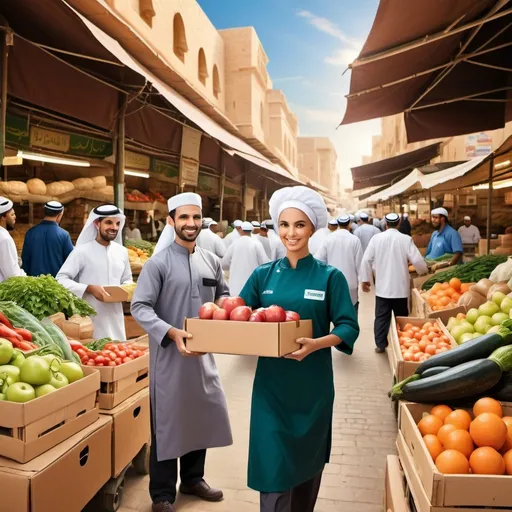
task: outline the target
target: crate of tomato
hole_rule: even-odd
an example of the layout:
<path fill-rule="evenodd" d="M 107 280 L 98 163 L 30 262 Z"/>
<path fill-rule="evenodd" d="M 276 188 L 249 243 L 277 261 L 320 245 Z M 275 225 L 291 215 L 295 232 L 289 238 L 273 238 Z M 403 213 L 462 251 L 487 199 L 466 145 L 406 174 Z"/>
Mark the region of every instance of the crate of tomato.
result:
<path fill-rule="evenodd" d="M 70 340 L 72 348 L 79 356 L 83 366 L 94 367 L 99 370 L 101 383 L 99 399 L 100 409 L 111 409 L 149 385 L 149 353 L 147 341 L 147 334 L 129 342 L 115 342 L 108 339 L 97 340 L 86 344 Z"/>

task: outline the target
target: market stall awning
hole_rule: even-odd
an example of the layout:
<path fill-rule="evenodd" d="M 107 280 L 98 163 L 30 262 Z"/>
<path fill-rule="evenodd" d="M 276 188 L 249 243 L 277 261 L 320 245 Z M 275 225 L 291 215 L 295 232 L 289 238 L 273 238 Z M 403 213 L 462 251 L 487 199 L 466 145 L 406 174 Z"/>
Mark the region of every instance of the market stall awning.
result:
<path fill-rule="evenodd" d="M 421 187 L 424 189 L 429 189 L 455 179 L 460 178 L 479 166 L 488 157 L 479 157 L 439 172 L 423 175 L 420 178 Z"/>
<path fill-rule="evenodd" d="M 512 41 L 512 6 L 510 0 L 415 0 L 380 0 L 374 24 L 359 56 L 351 65 L 352 73 L 346 111 L 342 125 L 404 112 L 408 141 L 412 142 L 500 128 L 512 118 L 512 67 L 511 63 Z"/>
<path fill-rule="evenodd" d="M 418 149 L 389 158 L 352 168 L 352 176 L 354 184 L 354 190 L 358 190 L 373 186 L 386 186 L 404 177 L 413 169 L 429 162 L 440 154 L 440 149 L 441 141 Z"/>
<path fill-rule="evenodd" d="M 393 197 L 398 196 L 409 190 L 421 188 L 420 180 L 424 175 L 417 169 L 415 169 L 404 178 L 390 187 L 367 198 L 367 203 L 376 203 L 382 200 L 386 200 Z"/>

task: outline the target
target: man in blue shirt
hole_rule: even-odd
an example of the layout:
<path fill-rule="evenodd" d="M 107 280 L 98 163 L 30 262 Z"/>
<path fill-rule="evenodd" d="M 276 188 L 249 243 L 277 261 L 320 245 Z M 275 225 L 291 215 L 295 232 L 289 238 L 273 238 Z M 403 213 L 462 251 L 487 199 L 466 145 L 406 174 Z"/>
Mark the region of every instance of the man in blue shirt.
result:
<path fill-rule="evenodd" d="M 431 220 L 433 225 L 437 230 L 433 233 L 427 249 L 426 259 L 434 259 L 450 252 L 454 255 L 449 265 L 454 265 L 462 262 L 463 247 L 460 234 L 448 224 L 448 211 L 444 208 L 438 208 L 431 211 Z"/>
<path fill-rule="evenodd" d="M 45 204 L 44 209 L 45 216 L 42 222 L 38 225 L 33 227 L 26 233 L 22 253 L 22 266 L 28 276 L 37 276 L 45 274 L 49 274 L 55 277 L 70 253 L 73 251 L 73 246 L 68 232 L 58 226 L 62 219 L 64 211 L 63 205 L 56 201 L 51 201 Z"/>

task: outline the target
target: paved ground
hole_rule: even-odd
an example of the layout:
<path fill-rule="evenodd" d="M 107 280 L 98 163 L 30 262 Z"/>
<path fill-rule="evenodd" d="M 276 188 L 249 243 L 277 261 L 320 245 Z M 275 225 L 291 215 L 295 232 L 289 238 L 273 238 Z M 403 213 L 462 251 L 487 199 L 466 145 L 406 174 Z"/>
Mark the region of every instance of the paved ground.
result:
<path fill-rule="evenodd" d="M 336 386 L 336 391 L 331 462 L 325 470 L 318 502 L 315 511 L 322 512 L 382 512 L 385 465 L 386 455 L 395 452 L 396 426 L 387 395 L 391 380 L 386 354 L 380 355 L 374 353 L 372 329 L 374 301 L 372 296 L 364 296 L 359 312 L 362 331 L 353 356 L 349 357 L 333 352 Z M 259 495 L 246 487 L 246 472 L 251 389 L 256 360 L 251 358 L 232 356 L 218 356 L 217 360 L 228 401 L 235 442 L 232 447 L 208 451 L 206 477 L 211 486 L 223 488 L 226 499 L 220 503 L 207 503 L 196 500 L 179 498 L 176 504 L 178 511 L 259 512 Z M 148 478 L 136 476 L 130 473 L 127 479 L 125 495 L 120 512 L 151 512 L 151 504 L 148 493 Z"/>

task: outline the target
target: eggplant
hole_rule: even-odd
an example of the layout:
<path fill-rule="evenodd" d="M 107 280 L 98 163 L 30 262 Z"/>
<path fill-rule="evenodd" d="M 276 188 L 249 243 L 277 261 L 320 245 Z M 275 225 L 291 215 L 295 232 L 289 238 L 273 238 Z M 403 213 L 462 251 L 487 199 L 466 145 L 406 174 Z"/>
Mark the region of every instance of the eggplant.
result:
<path fill-rule="evenodd" d="M 456 400 L 474 396 L 493 388 L 500 380 L 502 376 L 502 368 L 497 362 L 490 359 L 478 359 L 464 363 L 433 376 L 409 382 L 402 387 L 400 396 L 395 394 L 392 398 L 422 403 L 442 403 L 448 400 Z"/>
<path fill-rule="evenodd" d="M 430 377 L 439 374 L 451 368 L 448 366 L 437 366 L 435 367 L 429 368 L 422 373 L 421 376 L 422 379 Z"/>
<path fill-rule="evenodd" d="M 491 334 L 486 334 L 460 345 L 456 348 L 433 356 L 420 364 L 415 373 L 420 375 L 428 369 L 441 366 L 447 366 L 452 368 L 470 361 L 489 357 L 496 349 L 510 344 L 512 340 L 503 338 L 500 334 L 493 333 Z"/>

